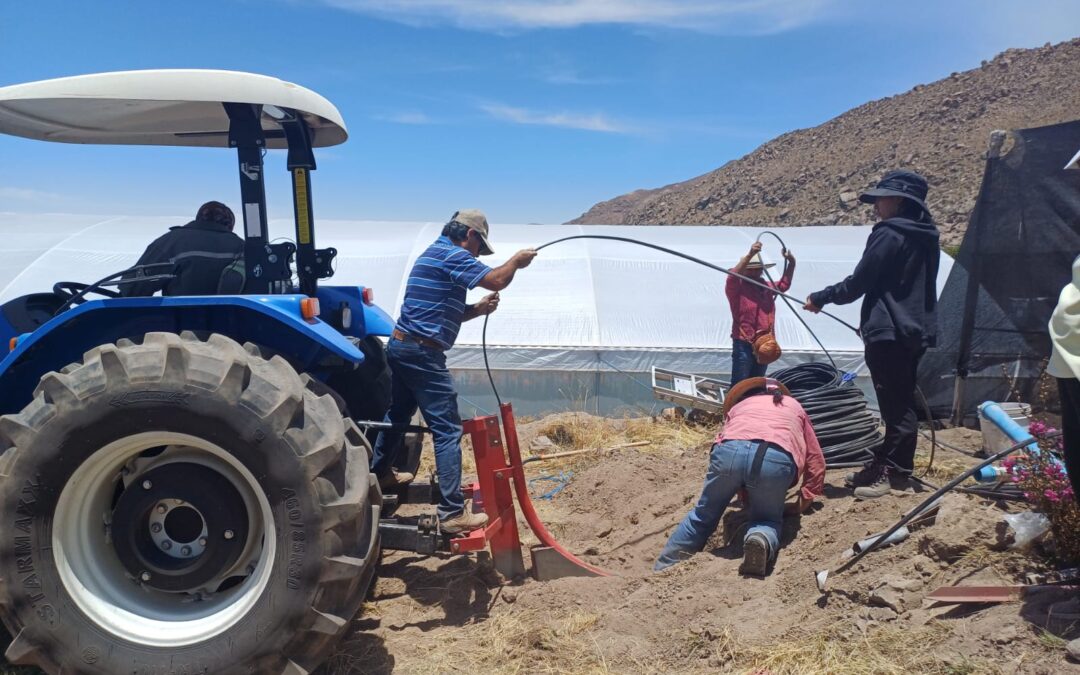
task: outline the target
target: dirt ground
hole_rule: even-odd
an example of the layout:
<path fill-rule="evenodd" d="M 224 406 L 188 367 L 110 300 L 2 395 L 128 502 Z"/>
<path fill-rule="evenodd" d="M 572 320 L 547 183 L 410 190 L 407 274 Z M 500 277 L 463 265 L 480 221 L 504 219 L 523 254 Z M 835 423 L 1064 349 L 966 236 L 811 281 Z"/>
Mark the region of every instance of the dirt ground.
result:
<path fill-rule="evenodd" d="M 518 424 L 524 454 L 588 449 L 578 456 L 526 465 L 537 509 L 549 528 L 568 549 L 614 574 L 606 578 L 567 578 L 542 584 L 528 577 L 503 582 L 484 555 L 430 557 L 386 551 L 371 597 L 339 649 L 319 675 L 370 673 L 673 673 L 726 672 L 763 674 L 1080 673 L 1080 666 L 1066 660 L 1065 641 L 1080 636 L 1080 595 L 1061 587 L 1028 592 L 1021 602 L 1003 604 L 935 605 L 923 598 L 941 586 L 1024 583 L 1024 573 L 1045 571 L 1052 563 L 1043 548 L 1021 552 L 1003 550 L 997 526 L 1008 505 L 958 493 L 946 496 L 937 520 L 898 545 L 872 553 L 845 573 L 831 576 L 828 595 L 817 592 L 814 571 L 837 566 L 852 542 L 884 529 L 928 494 L 897 494 L 869 502 L 856 501 L 843 486 L 843 471 L 830 471 L 821 507 L 807 515 L 785 519 L 780 556 L 771 575 L 762 580 L 738 575 L 744 514 L 734 505 L 704 552 L 662 573 L 650 569 L 667 536 L 698 497 L 714 430 L 677 421 L 605 420 L 582 414 L 565 414 Z M 926 479 L 940 485 L 977 460 L 940 448 Z M 938 432 L 940 440 L 972 451 L 982 444 L 978 433 L 960 429 Z M 521 522 L 525 549 L 538 542 Z M 921 441 L 918 465 L 926 467 L 928 443 Z M 1 673 L 32 673 L 36 670 L 0 666 Z"/>
<path fill-rule="evenodd" d="M 528 464 L 530 477 L 572 475 L 552 499 L 536 499 L 559 485 L 559 481 L 534 481 L 533 498 L 547 526 L 567 548 L 614 574 L 607 578 L 569 578 L 543 583 L 527 578 L 503 584 L 483 557 L 427 557 L 387 551 L 373 595 L 340 651 L 322 671 L 327 675 L 368 672 L 437 673 L 472 671 L 566 673 L 609 672 L 896 673 L 1041 673 L 1080 672 L 1065 656 L 1064 642 L 1080 634 L 1080 597 L 1062 588 L 1027 593 L 1022 602 L 994 605 L 934 605 L 923 597 L 940 586 L 1023 583 L 1023 573 L 1043 570 L 1049 562 L 1042 551 L 1004 551 L 995 527 L 1008 506 L 964 494 L 947 495 L 936 523 L 915 531 L 906 542 L 870 554 L 846 573 L 831 577 L 828 595 L 817 592 L 813 571 L 836 566 L 851 543 L 885 528 L 929 494 L 897 494 L 870 502 L 855 501 L 844 487 L 842 471 L 829 472 L 825 499 L 814 513 L 785 520 L 782 549 L 772 574 L 764 579 L 740 577 L 742 511 L 733 506 L 704 552 L 659 574 L 650 569 L 666 538 L 699 495 L 712 431 L 668 422 L 603 420 L 570 413 L 520 425 L 523 448 L 550 452 L 584 447 L 598 450 L 562 461 Z M 976 460 L 941 448 L 927 480 L 940 484 Z M 979 434 L 964 429 L 939 432 L 941 440 L 973 450 L 980 446 Z M 613 450 L 603 449 L 645 439 L 649 444 Z M 925 466 L 927 443 L 922 441 L 919 461 Z"/>

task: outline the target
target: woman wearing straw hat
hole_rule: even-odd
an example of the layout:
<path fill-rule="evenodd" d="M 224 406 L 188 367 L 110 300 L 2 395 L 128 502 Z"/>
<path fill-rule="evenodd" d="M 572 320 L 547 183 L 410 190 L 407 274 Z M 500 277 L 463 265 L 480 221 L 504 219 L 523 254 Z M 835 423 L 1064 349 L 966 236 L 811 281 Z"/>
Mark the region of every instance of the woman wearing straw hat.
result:
<path fill-rule="evenodd" d="M 764 377 L 768 365 L 780 357 L 780 348 L 773 333 L 775 317 L 775 294 L 755 284 L 744 281 L 740 276 L 754 280 L 780 292 L 786 292 L 790 287 L 795 268 L 795 256 L 784 248 L 785 267 L 780 279 L 777 283 L 762 279 L 764 270 L 773 267 L 774 263 L 764 264 L 760 255 L 761 243 L 756 241 L 731 271 L 734 275 L 728 275 L 725 289 L 732 315 L 732 362 L 730 382 L 732 387 L 748 377 Z"/>
<path fill-rule="evenodd" d="M 697 503 L 671 534 L 653 569 L 659 571 L 702 551 L 736 493 L 745 489 L 749 524 L 743 543 L 744 556 L 740 571 L 750 576 L 765 576 L 779 549 L 783 515 L 807 512 L 824 490 L 825 460 L 808 415 L 783 384 L 769 378 L 749 378 L 730 390 L 724 402 L 724 424 L 713 446 L 703 490 Z M 801 477 L 802 482 L 796 502 L 785 509 L 785 497 L 788 490 L 799 483 Z"/>

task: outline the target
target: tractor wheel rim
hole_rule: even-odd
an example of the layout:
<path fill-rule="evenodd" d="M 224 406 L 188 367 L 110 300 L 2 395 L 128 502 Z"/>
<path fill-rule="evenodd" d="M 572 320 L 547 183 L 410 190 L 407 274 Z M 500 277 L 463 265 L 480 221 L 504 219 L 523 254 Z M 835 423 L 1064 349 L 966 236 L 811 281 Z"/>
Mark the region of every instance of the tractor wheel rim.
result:
<path fill-rule="evenodd" d="M 221 446 L 195 436 L 164 431 L 136 434 L 115 441 L 97 450 L 76 470 L 62 490 L 55 511 L 52 529 L 53 554 L 60 581 L 78 608 L 97 626 L 123 640 L 154 647 L 176 647 L 198 643 L 221 634 L 251 612 L 269 583 L 277 542 L 271 506 L 253 474 Z M 250 515 L 243 555 L 239 560 L 240 569 L 221 570 L 221 576 L 243 579 L 223 590 L 214 589 L 224 579 L 216 579 L 206 589 L 193 592 L 168 592 L 150 586 L 147 573 L 140 578 L 121 562 L 110 536 L 116 524 L 110 522 L 118 484 L 123 481 L 123 473 L 147 450 L 161 447 L 176 448 L 173 454 L 156 460 L 155 468 L 174 461 L 199 464 L 223 475 L 242 496 Z M 127 488 L 141 489 L 138 476 Z"/>

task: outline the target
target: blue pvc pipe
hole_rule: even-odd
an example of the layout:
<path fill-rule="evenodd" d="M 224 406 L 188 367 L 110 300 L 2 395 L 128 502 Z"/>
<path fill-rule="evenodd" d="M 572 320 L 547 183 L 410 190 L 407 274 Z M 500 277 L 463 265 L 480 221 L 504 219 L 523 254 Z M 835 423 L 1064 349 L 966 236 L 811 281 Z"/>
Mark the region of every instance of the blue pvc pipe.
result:
<path fill-rule="evenodd" d="M 978 406 L 978 412 L 983 419 L 995 425 L 1014 442 L 1019 442 L 1031 436 L 1030 432 L 1022 427 L 1005 412 L 997 403 L 988 401 Z M 1004 475 L 1004 470 L 998 467 L 986 466 L 973 476 L 977 481 L 986 483 L 999 481 Z M 1035 457 L 1041 454 L 1037 441 L 1033 441 L 1022 449 Z M 1055 463 L 1062 465 L 1055 459 Z"/>

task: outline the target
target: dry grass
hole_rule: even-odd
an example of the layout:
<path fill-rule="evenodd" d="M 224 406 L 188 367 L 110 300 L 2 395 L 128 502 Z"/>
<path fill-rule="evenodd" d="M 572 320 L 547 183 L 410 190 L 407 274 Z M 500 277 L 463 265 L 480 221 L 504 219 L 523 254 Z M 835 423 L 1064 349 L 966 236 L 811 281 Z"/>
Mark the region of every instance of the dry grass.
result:
<path fill-rule="evenodd" d="M 933 648 L 947 640 L 952 629 L 939 621 L 920 628 L 883 626 L 862 631 L 853 624 L 843 623 L 815 632 L 801 631 L 769 644 L 752 644 L 740 641 L 727 626 L 714 635 L 707 631 L 690 634 L 687 641 L 691 656 L 712 669 L 728 672 L 767 673 L 771 675 L 807 675 L 821 673 L 837 675 L 906 675 L 913 672 L 950 674 L 961 673 L 993 673 L 998 671 L 992 664 L 973 661 L 959 656 L 953 658 Z"/>
<path fill-rule="evenodd" d="M 954 478 L 976 464 L 979 460 L 961 455 L 953 451 L 938 447 L 931 466 L 929 451 L 922 448 L 918 450 L 915 459 L 915 475 L 922 477 L 924 472 L 927 479 L 935 482 L 944 483 Z M 929 464 L 929 472 L 925 471 Z"/>
<path fill-rule="evenodd" d="M 716 433 L 716 428 L 688 424 L 683 420 L 669 420 L 657 418 L 637 418 L 615 419 L 599 417 L 582 412 L 551 415 L 547 421 L 540 420 L 540 426 L 533 430 L 533 435 L 548 437 L 554 444 L 551 452 L 582 450 L 594 450 L 599 452 L 630 443 L 649 442 L 634 450 L 644 453 L 669 453 L 678 450 L 710 445 Z M 466 434 L 462 439 L 462 469 L 465 476 L 475 475 L 476 469 L 470 438 Z M 555 470 L 566 468 L 598 456 L 591 453 L 549 461 L 542 464 L 546 469 Z M 430 437 L 427 437 L 418 475 L 425 476 L 434 470 L 433 451 Z M 522 454 L 529 455 L 529 447 L 522 447 Z"/>
<path fill-rule="evenodd" d="M 407 671 L 418 673 L 448 673 L 455 672 L 581 674 L 609 673 L 607 659 L 594 638 L 598 615 L 576 611 L 554 621 L 531 611 L 519 611 L 498 616 L 476 625 L 463 628 L 459 646 L 454 644 L 429 654 L 423 663 L 408 664 Z"/>
<path fill-rule="evenodd" d="M 640 451 L 645 452 L 697 447 L 711 441 L 715 434 L 715 429 L 689 425 L 684 420 L 667 420 L 654 418 L 607 419 L 580 413 L 561 415 L 539 428 L 538 433 L 551 439 L 561 450 L 600 449 L 609 448 L 628 443 L 649 442 Z"/>

